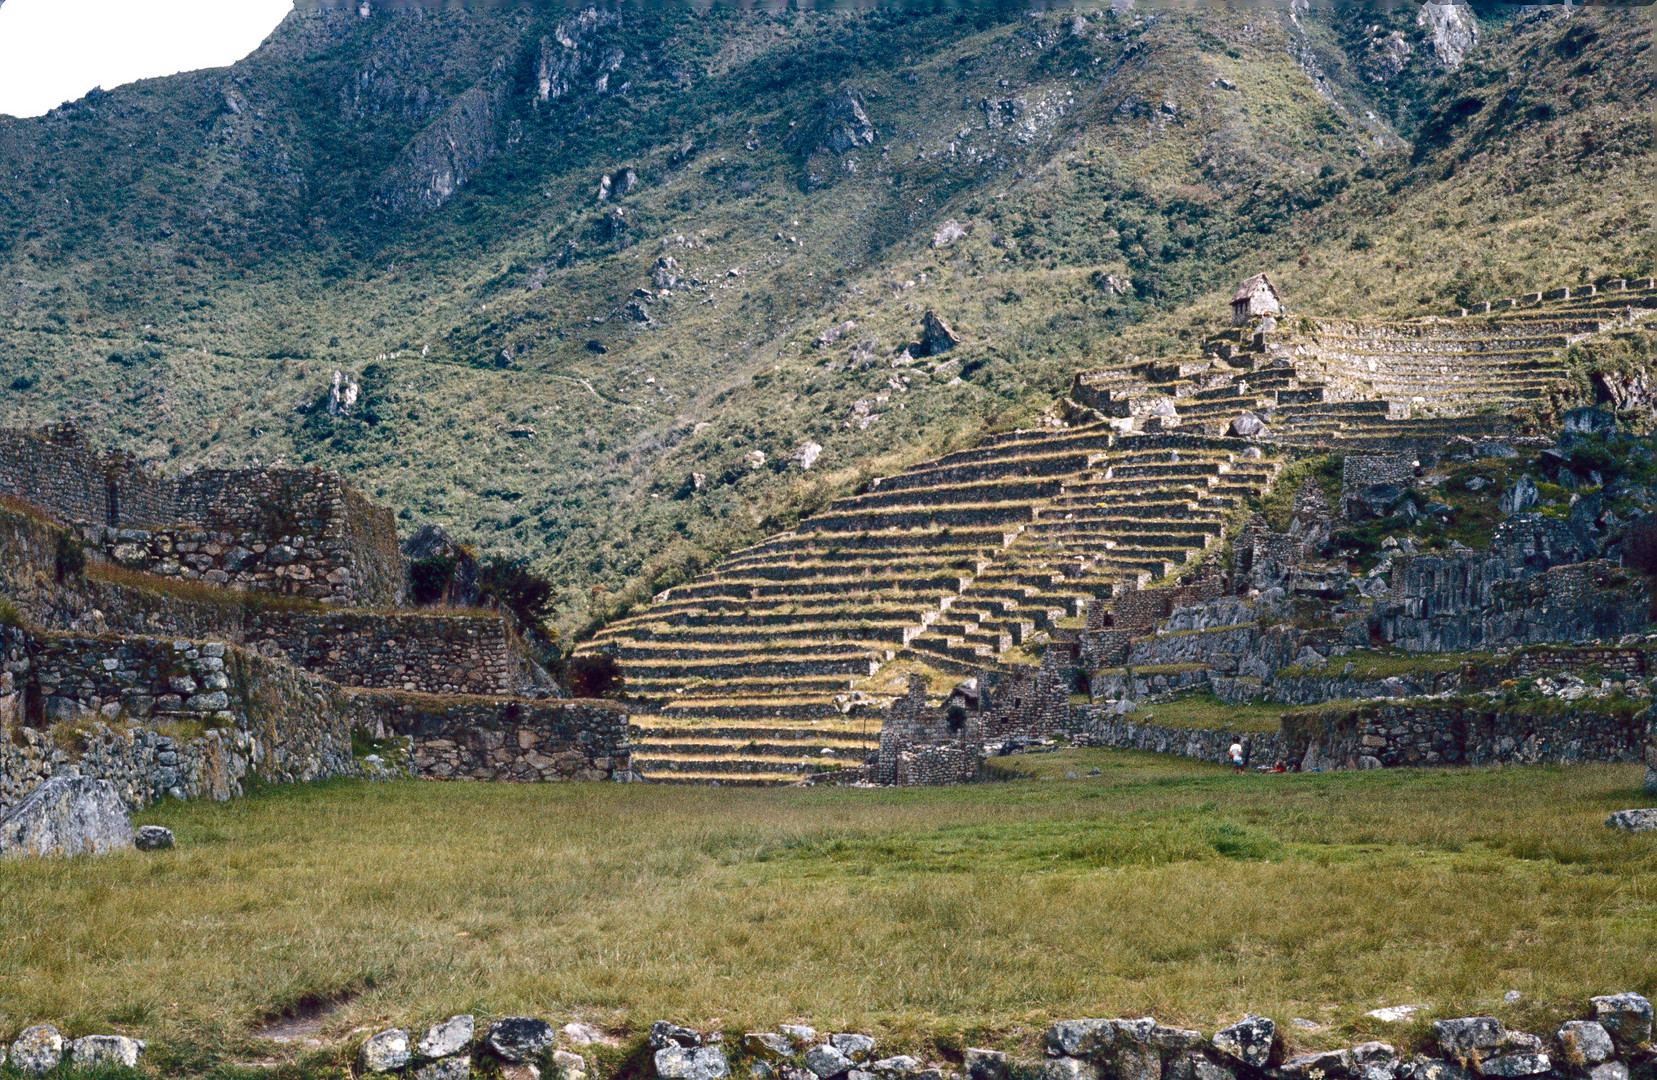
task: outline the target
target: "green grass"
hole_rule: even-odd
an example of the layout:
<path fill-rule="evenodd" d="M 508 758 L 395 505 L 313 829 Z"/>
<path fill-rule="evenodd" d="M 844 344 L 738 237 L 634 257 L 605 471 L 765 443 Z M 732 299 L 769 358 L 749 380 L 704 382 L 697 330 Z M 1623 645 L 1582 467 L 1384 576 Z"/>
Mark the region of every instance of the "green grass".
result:
<path fill-rule="evenodd" d="M 1171 701 L 1151 705 L 1129 715 L 1128 719 L 1162 726 L 1208 730 L 1226 730 L 1255 733 L 1277 732 L 1280 718 L 1287 706 L 1258 702 L 1237 705 L 1221 702 L 1210 692 L 1203 691 L 1181 696 Z M 1148 670 L 1135 667 L 1136 674 Z"/>
<path fill-rule="evenodd" d="M 962 1043 L 1030 1048 L 1033 1035 L 1055 1017 L 1148 1014 L 1210 1030 L 1248 1011 L 1321 1019 L 1330 1032 L 1286 1037 L 1322 1045 L 1375 1032 L 1360 1013 L 1384 1004 L 1429 1000 L 1438 1016 L 1490 1011 L 1529 1031 L 1580 1013 L 1590 993 L 1656 990 L 1648 937 L 1657 908 L 1657 841 L 1606 830 L 1606 813 L 1639 802 L 1637 766 L 1235 777 L 1209 764 L 1089 749 L 1007 759 L 1051 778 L 927 790 L 729 790 L 641 786 L 343 783 L 266 790 L 230 804 L 163 805 L 139 816 L 178 833 L 174 851 L 97 860 L 0 862 L 0 1038 L 45 1019 L 73 1034 L 116 1028 L 155 1041 L 155 1061 L 197 1073 L 273 1049 L 247 1040 L 259 1020 L 309 1002 L 344 999 L 323 1033 L 341 1039 L 360 1026 L 422 1023 L 451 1014 L 577 1016 L 634 1033 L 657 1017 L 737 1031 L 790 1019 L 881 1033 L 885 1049 L 927 1052 Z M 1516 1007 L 1500 1003 L 1509 988 L 1525 994 Z"/>

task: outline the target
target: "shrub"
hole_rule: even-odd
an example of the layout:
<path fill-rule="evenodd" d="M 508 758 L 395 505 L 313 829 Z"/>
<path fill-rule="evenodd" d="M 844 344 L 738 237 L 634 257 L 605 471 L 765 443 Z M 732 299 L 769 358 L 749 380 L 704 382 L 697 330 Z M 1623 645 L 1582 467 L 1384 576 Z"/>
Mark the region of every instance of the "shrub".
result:
<path fill-rule="evenodd" d="M 84 572 L 87 565 L 86 549 L 84 543 L 70 533 L 59 533 L 55 554 L 55 565 L 56 581 L 62 582 L 71 576 L 77 576 Z"/>
<path fill-rule="evenodd" d="M 619 692 L 625 688 L 625 681 L 615 657 L 607 653 L 577 655 L 570 658 L 567 667 L 571 693 L 578 697 L 596 698 Z"/>
<path fill-rule="evenodd" d="M 547 639 L 550 633 L 543 624 L 553 615 L 554 585 L 549 579 L 530 570 L 526 560 L 491 557 L 480 566 L 479 576 L 480 596 L 486 600 L 492 600 L 515 615 L 521 627 L 527 632 Z"/>

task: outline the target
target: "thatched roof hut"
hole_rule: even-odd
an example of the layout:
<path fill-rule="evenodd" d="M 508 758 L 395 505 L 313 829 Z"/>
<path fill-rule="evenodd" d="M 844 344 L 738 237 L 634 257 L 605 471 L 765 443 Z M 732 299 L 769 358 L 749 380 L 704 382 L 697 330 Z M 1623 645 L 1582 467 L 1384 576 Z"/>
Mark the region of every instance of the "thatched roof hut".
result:
<path fill-rule="evenodd" d="M 1281 316 L 1283 312 L 1280 297 L 1265 272 L 1246 279 L 1239 287 L 1231 301 L 1232 312 L 1231 325 L 1239 327 L 1249 325 L 1255 318 L 1266 315 Z"/>

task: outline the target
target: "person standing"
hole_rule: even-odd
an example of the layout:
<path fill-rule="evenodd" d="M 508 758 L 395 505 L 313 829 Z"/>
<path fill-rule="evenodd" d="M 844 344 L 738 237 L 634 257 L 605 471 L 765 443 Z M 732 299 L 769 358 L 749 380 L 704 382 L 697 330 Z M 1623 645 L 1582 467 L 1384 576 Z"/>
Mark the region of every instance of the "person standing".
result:
<path fill-rule="evenodd" d="M 1244 770 L 1244 751 L 1240 740 L 1234 739 L 1228 750 L 1228 756 L 1231 762 L 1234 774 L 1242 774 Z"/>

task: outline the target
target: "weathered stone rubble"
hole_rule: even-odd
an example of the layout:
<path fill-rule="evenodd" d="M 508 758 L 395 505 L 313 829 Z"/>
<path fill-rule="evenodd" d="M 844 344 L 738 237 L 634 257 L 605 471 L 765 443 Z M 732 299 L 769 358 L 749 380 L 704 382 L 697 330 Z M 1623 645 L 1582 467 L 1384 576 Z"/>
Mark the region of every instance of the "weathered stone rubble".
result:
<path fill-rule="evenodd" d="M 27 1076 L 40 1076 L 52 1071 L 65 1062 L 83 1070 L 116 1067 L 137 1068 L 146 1045 L 143 1041 L 119 1035 L 94 1035 L 68 1040 L 50 1023 L 26 1027 L 11 1045 L 8 1055 L 0 1047 L 0 1064 L 4 1064 L 8 1056 L 13 1069 Z"/>
<path fill-rule="evenodd" d="M 1630 1080 L 1630 1068 L 1649 1069 L 1654 1060 L 1651 1002 L 1637 993 L 1593 997 L 1588 1004 L 1591 1016 L 1565 1022 L 1547 1036 L 1509 1030 L 1498 1017 L 1480 1016 L 1436 1019 L 1429 1042 L 1419 1052 L 1372 1040 L 1348 1048 L 1289 1055 L 1281 1032 L 1271 1018 L 1250 1014 L 1212 1034 L 1161 1024 L 1151 1018 L 1075 1019 L 1053 1023 L 1041 1037 L 1042 1059 L 1025 1061 L 991 1048 L 965 1048 L 961 1062 L 928 1063 L 907 1055 L 880 1056 L 875 1038 L 854 1032 L 820 1033 L 810 1027 L 784 1023 L 771 1031 L 747 1031 L 727 1049 L 727 1036 L 657 1020 L 647 1032 L 652 1072 L 662 1080 L 721 1080 L 736 1073 L 753 1080 L 1459 1080 L 1536 1077 L 1540 1080 Z M 411 1051 L 409 1031 L 393 1027 L 368 1037 L 357 1058 L 363 1073 L 410 1073 L 419 1080 L 466 1080 L 475 1061 L 483 1069 L 550 1063 L 559 1080 L 584 1080 L 589 1068 L 584 1052 L 604 1037 L 581 1024 L 557 1028 L 537 1018 L 517 1017 L 494 1021 L 473 1043 L 473 1017 L 458 1016 L 430 1028 Z M 1402 1006 L 1367 1013 L 1383 1023 L 1404 1023 L 1427 1006 Z"/>

